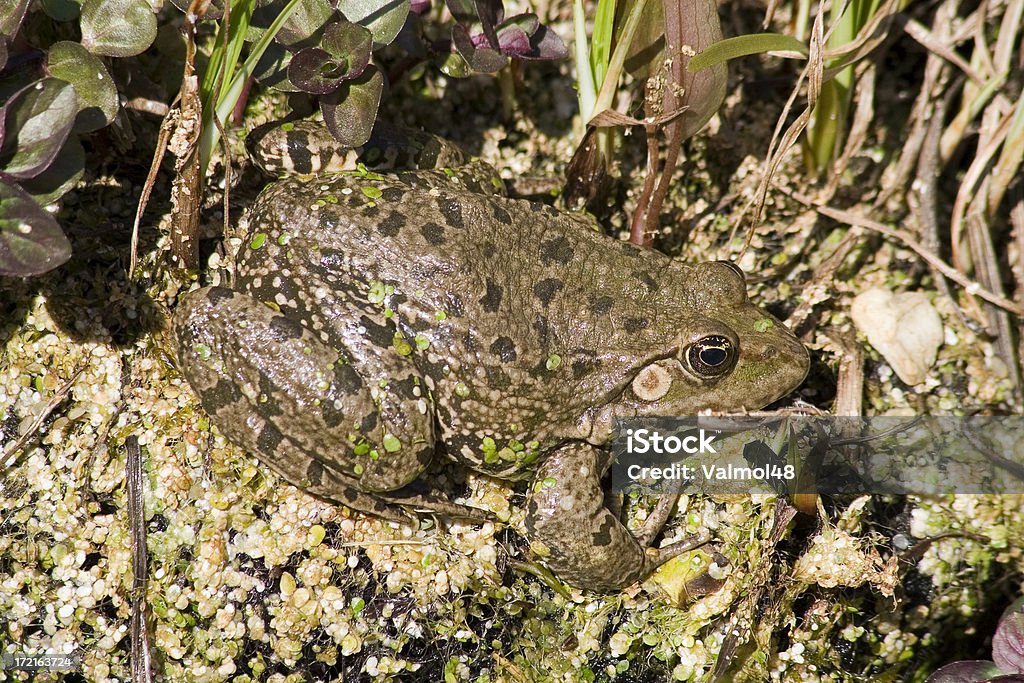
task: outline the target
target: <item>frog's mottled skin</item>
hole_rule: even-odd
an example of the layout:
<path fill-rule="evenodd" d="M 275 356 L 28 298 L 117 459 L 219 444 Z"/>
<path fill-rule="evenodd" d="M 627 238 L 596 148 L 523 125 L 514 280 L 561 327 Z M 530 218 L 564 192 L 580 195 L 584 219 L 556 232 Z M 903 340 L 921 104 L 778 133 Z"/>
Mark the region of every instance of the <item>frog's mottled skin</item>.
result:
<path fill-rule="evenodd" d="M 261 194 L 250 214 L 248 236 L 238 257 L 234 288 L 204 288 L 186 295 L 173 321 L 180 366 L 220 430 L 298 486 L 324 498 L 392 517 L 395 503 L 416 505 L 427 500 L 408 491 L 439 448 L 476 470 L 508 480 L 536 476 L 527 511 L 527 535 L 550 567 L 571 583 L 600 591 L 628 585 L 649 573 L 664 558 L 648 552 L 605 507 L 599 481 L 609 460 L 598 447 L 609 441 L 614 418 L 760 408 L 800 384 L 809 364 L 805 349 L 782 325 L 747 300 L 742 274 L 726 263 L 685 264 L 600 234 L 585 220 L 543 205 L 483 193 L 494 185 L 458 172 L 419 172 L 387 176 L 334 175 L 276 181 Z"/>

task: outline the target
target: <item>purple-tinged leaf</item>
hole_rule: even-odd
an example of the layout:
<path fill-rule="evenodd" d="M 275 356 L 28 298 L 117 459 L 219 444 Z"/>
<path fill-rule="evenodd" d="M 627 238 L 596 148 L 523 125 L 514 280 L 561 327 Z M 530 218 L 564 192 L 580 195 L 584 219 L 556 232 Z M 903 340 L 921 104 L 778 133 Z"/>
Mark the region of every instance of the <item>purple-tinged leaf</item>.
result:
<path fill-rule="evenodd" d="M 929 676 L 925 683 L 980 683 L 1000 674 L 998 667 L 992 661 L 982 660 L 966 660 L 945 665 Z"/>
<path fill-rule="evenodd" d="M 1004 675 L 1000 675 L 987 679 L 984 683 L 1024 683 L 1024 674 L 1008 674 Z"/>
<path fill-rule="evenodd" d="M 992 653 L 994 660 L 1004 674 L 1024 674 L 1024 612 L 1019 611 L 1024 603 L 1019 599 L 1001 618 L 993 638 Z"/>
<path fill-rule="evenodd" d="M 74 125 L 74 131 L 82 133 L 95 131 L 112 123 L 117 114 L 119 105 L 117 89 L 101 59 L 90 53 L 80 44 L 68 41 L 62 41 L 52 45 L 47 54 L 46 70 L 49 75 L 71 83 L 78 97 L 79 110 Z"/>
<path fill-rule="evenodd" d="M 509 59 L 496 50 L 484 47 L 478 48 L 464 27 L 460 24 L 456 24 L 452 29 L 452 43 L 459 54 L 475 73 L 494 73 L 507 66 Z"/>
<path fill-rule="evenodd" d="M 7 134 L 0 150 L 0 171 L 7 176 L 21 180 L 34 177 L 42 172 L 53 160 L 63 145 L 73 125 L 78 109 L 78 99 L 72 86 L 65 81 L 54 78 L 45 78 L 19 91 L 0 110 Z"/>
<path fill-rule="evenodd" d="M 431 0 L 411 0 L 410 5 L 410 12 L 421 15 L 429 10 L 431 6 Z"/>
<path fill-rule="evenodd" d="M 288 67 L 288 79 L 303 91 L 318 95 L 324 95 L 337 89 L 342 82 L 356 78 L 362 74 L 368 65 L 371 53 L 372 37 L 369 30 L 357 24 L 344 21 L 329 25 L 321 42 L 321 47 L 305 48 L 294 55 Z"/>
<path fill-rule="evenodd" d="M 356 76 L 362 73 L 369 61 L 373 43 L 373 36 L 370 30 L 361 25 L 346 21 L 341 21 L 328 26 L 321 44 L 333 57 L 340 58 L 344 57 L 350 60 L 352 76 Z"/>
<path fill-rule="evenodd" d="M 524 59 L 539 60 L 560 60 L 568 57 L 568 50 L 560 36 L 548 27 L 542 24 L 538 28 L 531 36 L 531 43 L 533 50 L 531 54 L 523 57 Z"/>
<path fill-rule="evenodd" d="M 320 103 L 325 124 L 335 138 L 347 147 L 358 147 L 366 143 L 370 136 L 375 122 L 384 84 L 384 77 L 378 69 L 371 64 L 358 79 L 344 82 L 340 88 L 322 98 Z"/>
<path fill-rule="evenodd" d="M 498 34 L 498 47 L 500 52 L 505 55 L 512 57 L 522 57 L 527 55 L 531 52 L 532 48 L 529 34 L 520 27 L 516 25 L 510 25 L 502 28 Z"/>
<path fill-rule="evenodd" d="M 42 173 L 31 179 L 21 182 L 22 189 L 32 196 L 35 201 L 44 206 L 57 200 L 73 187 L 81 178 L 84 172 L 86 156 L 82 145 L 76 137 L 69 137 L 54 160 Z"/>
<path fill-rule="evenodd" d="M 71 256 L 71 247 L 55 219 L 20 188 L 0 181 L 0 276 L 24 277 L 44 273 L 66 262 Z"/>
<path fill-rule="evenodd" d="M 288 79 L 301 90 L 316 95 L 324 95 L 337 89 L 348 70 L 348 64 L 346 60 L 339 60 L 332 58 L 328 52 L 320 48 L 314 47 L 302 49 L 292 57 L 287 69 Z"/>
<path fill-rule="evenodd" d="M 452 15 L 458 22 L 470 22 L 477 20 L 477 13 L 474 0 L 445 0 L 445 3 Z"/>
<path fill-rule="evenodd" d="M 316 42 L 315 39 L 329 22 L 337 16 L 329 0 L 301 0 L 275 37 L 276 42 L 291 49 L 306 47 Z M 263 22 L 268 25 L 275 19 L 284 7 L 285 2 L 275 2 L 256 10 L 253 17 L 255 24 Z"/>
<path fill-rule="evenodd" d="M 15 36 L 19 30 L 29 4 L 29 0 L 4 0 L 0 5 L 0 34 L 10 37 Z"/>
<path fill-rule="evenodd" d="M 504 9 L 502 0 L 475 0 L 476 12 L 490 47 L 495 50 L 499 48 L 499 43 L 497 33 L 497 27 L 502 21 L 504 17 Z"/>
<path fill-rule="evenodd" d="M 156 17 L 148 0 L 85 0 L 82 7 L 80 24 L 82 36 L 81 43 L 90 53 L 106 56 L 119 57 L 127 57 L 139 54 L 148 48 L 156 38 L 157 30 Z"/>
<path fill-rule="evenodd" d="M 410 0 L 339 0 L 337 7 L 347 19 L 367 28 L 372 34 L 374 46 L 378 48 L 392 43 L 404 25 L 410 12 Z"/>

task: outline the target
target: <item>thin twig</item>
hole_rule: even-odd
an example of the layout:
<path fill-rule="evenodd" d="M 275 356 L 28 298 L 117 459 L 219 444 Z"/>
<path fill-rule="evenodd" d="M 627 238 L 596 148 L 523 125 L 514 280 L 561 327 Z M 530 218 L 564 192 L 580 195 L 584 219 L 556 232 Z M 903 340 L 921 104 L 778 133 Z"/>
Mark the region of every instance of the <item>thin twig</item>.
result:
<path fill-rule="evenodd" d="M 152 659 L 148 629 L 148 605 L 146 599 L 148 580 L 148 558 L 143 485 L 143 461 L 137 436 L 131 434 L 125 443 L 127 453 L 126 466 L 127 497 L 129 524 L 131 532 L 133 581 L 131 599 L 131 673 L 133 683 L 150 683 L 152 679 Z"/>
<path fill-rule="evenodd" d="M 815 208 L 820 214 L 853 227 L 871 230 L 900 241 L 930 265 L 939 270 L 942 274 L 962 287 L 968 294 L 975 295 L 1018 316 L 1024 316 L 1024 307 L 1002 296 L 992 293 L 951 266 L 925 247 L 906 231 L 890 227 L 873 220 L 845 211 L 821 205 L 814 200 L 799 193 L 783 191 L 803 204 Z"/>

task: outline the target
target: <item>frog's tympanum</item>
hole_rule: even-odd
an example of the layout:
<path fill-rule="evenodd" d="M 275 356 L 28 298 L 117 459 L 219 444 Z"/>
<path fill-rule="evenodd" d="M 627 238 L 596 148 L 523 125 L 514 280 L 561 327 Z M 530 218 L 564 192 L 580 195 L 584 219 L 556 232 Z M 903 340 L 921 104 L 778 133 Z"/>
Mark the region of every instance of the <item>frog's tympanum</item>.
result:
<path fill-rule="evenodd" d="M 527 537 L 549 567 L 571 584 L 594 590 L 611 590 L 643 579 L 669 555 L 646 549 L 605 506 L 600 481 L 610 462 L 606 450 L 616 418 L 759 408 L 792 391 L 809 368 L 806 350 L 782 324 L 748 301 L 742 272 L 725 261 L 690 264 L 600 234 L 588 221 L 540 203 L 503 198 L 481 163 L 463 167 L 382 175 L 368 172 L 288 177 L 266 187 L 252 208 L 232 287 L 207 287 L 187 294 L 173 318 L 173 334 L 180 367 L 220 431 L 298 487 L 329 500 L 388 518 L 430 502 L 414 483 L 439 451 L 481 473 L 508 480 L 532 478 L 525 525 Z M 308 158 L 292 163 L 298 171 L 317 172 Z"/>

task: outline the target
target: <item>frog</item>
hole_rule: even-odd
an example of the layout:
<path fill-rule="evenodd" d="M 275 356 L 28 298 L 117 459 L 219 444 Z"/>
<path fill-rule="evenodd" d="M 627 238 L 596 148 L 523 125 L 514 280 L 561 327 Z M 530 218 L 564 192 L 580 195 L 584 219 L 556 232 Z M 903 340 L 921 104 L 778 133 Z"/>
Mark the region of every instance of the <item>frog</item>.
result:
<path fill-rule="evenodd" d="M 379 517 L 407 521 L 427 511 L 464 509 L 422 483 L 423 474 L 437 457 L 446 457 L 480 474 L 513 483 L 529 480 L 522 534 L 542 563 L 568 584 L 597 592 L 620 590 L 646 578 L 663 562 L 702 540 L 651 548 L 667 511 L 636 532 L 627 528 L 602 488 L 618 421 L 640 416 L 758 410 L 798 388 L 808 371 L 808 350 L 781 322 L 749 300 L 743 271 L 727 260 L 690 263 L 607 235 L 581 214 L 558 210 L 547 203 L 507 197 L 494 169 L 433 142 L 411 142 L 419 168 L 379 170 L 370 163 L 405 163 L 404 155 L 387 153 L 387 143 L 336 154 L 316 123 L 266 136 L 264 169 L 277 174 L 252 204 L 230 285 L 201 287 L 181 297 L 170 326 L 178 366 L 219 431 L 293 485 L 319 498 Z"/>

